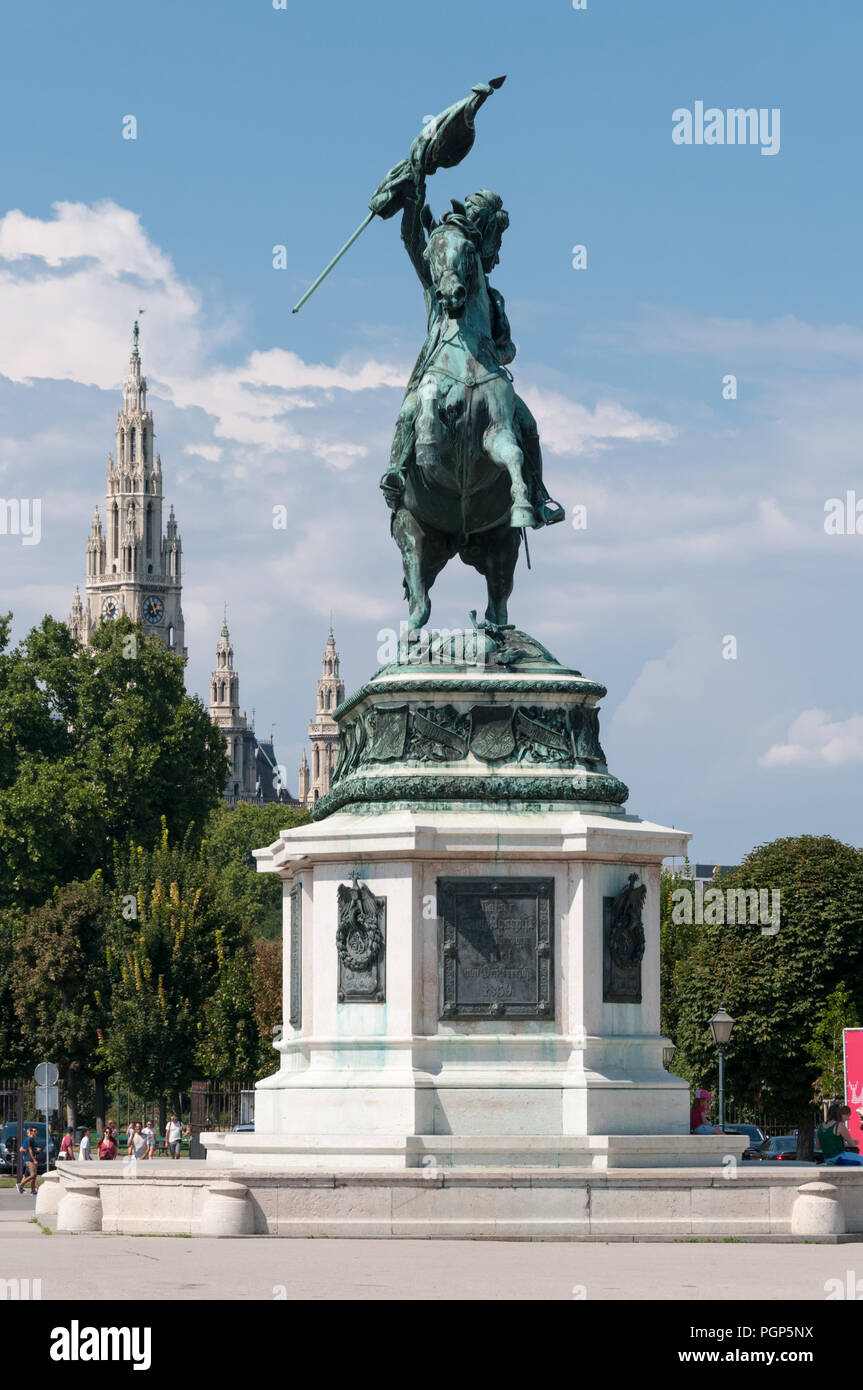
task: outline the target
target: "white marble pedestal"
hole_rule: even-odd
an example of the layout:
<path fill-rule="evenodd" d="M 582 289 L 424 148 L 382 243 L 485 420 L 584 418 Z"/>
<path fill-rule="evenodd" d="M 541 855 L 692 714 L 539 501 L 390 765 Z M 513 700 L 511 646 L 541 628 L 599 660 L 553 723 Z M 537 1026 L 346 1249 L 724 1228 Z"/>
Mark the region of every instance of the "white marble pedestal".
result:
<path fill-rule="evenodd" d="M 399 810 L 376 815 L 343 813 L 288 831 L 257 857 L 260 871 L 279 872 L 284 884 L 284 1026 L 278 1071 L 256 1086 L 255 1134 L 202 1136 L 210 1159 L 266 1170 L 352 1172 L 417 1167 L 645 1167 L 714 1165 L 735 1148 L 735 1138 L 689 1137 L 689 1086 L 663 1069 L 659 1008 L 659 875 L 662 858 L 684 853 L 688 835 L 609 809 L 538 810 L 534 812 Z M 437 907 L 439 879 L 525 879 L 551 884 L 549 1001 L 546 1017 L 491 1017 L 447 1017 L 441 974 L 445 942 Z M 339 885 L 351 886 L 355 874 L 385 906 L 385 953 L 379 1001 L 341 1002 L 337 937 Z M 603 1003 L 603 899 L 616 896 L 633 873 L 647 887 L 641 1003 Z"/>

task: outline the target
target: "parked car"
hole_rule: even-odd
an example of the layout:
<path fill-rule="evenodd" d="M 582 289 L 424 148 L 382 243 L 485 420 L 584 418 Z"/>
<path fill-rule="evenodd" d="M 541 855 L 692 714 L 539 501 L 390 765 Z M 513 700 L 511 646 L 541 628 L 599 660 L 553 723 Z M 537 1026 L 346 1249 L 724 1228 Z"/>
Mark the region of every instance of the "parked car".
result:
<path fill-rule="evenodd" d="M 797 1155 L 797 1132 L 780 1136 L 773 1136 L 765 1141 L 760 1149 L 761 1159 L 768 1161 L 783 1161 L 795 1160 Z"/>
<path fill-rule="evenodd" d="M 5 1122 L 0 1129 L 0 1175 L 11 1175 L 16 1173 L 19 1142 L 17 1121 Z M 37 1149 L 41 1151 L 38 1158 L 38 1170 L 40 1174 L 47 1170 L 46 1136 L 45 1121 L 27 1121 L 24 1127 L 25 1137 L 27 1128 L 35 1127 Z M 56 1134 L 49 1134 L 51 1149 L 51 1160 L 53 1165 L 58 1151 L 58 1142 Z"/>
<path fill-rule="evenodd" d="M 235 1133 L 254 1132 L 255 1128 L 254 1123 L 247 1123 L 243 1124 L 239 1124 L 232 1126 L 231 1132 Z"/>
<path fill-rule="evenodd" d="M 727 1134 L 742 1134 L 748 1137 L 749 1143 L 742 1155 L 743 1161 L 760 1161 L 762 1157 L 761 1148 L 765 1141 L 765 1137 L 759 1126 L 752 1124 L 726 1124 L 723 1132 Z"/>

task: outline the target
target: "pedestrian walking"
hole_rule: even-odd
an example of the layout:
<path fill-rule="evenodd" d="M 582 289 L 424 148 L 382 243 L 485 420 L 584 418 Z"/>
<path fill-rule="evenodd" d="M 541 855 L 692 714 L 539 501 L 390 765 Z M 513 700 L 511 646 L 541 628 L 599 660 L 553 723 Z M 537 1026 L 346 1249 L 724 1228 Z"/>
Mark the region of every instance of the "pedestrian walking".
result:
<path fill-rule="evenodd" d="M 155 1155 L 156 1137 L 153 1122 L 152 1120 L 148 1120 L 143 1132 L 146 1141 L 147 1151 L 145 1157 L 148 1160 L 152 1160 Z"/>
<path fill-rule="evenodd" d="M 91 1152 L 90 1129 L 85 1127 L 80 1139 L 78 1157 L 80 1161 L 87 1161 L 91 1160 Z"/>
<path fill-rule="evenodd" d="M 143 1133 L 143 1126 L 141 1122 L 136 1122 L 131 1138 L 131 1154 L 135 1160 L 140 1160 L 145 1158 L 147 1153 L 147 1142 Z"/>
<path fill-rule="evenodd" d="M 179 1160 L 181 1151 L 181 1143 L 184 1132 L 184 1127 L 175 1112 L 171 1114 L 170 1120 L 166 1128 L 166 1145 L 169 1158 Z"/>
<path fill-rule="evenodd" d="M 72 1126 L 67 1126 L 60 1147 L 57 1157 L 59 1161 L 72 1161 L 74 1158 L 74 1131 Z"/>
<path fill-rule="evenodd" d="M 113 1137 L 110 1129 L 106 1129 L 103 1133 L 103 1137 L 98 1150 L 100 1160 L 115 1160 L 117 1151 L 117 1145 Z"/>
<path fill-rule="evenodd" d="M 19 1195 L 24 1195 L 29 1184 L 31 1195 L 36 1196 L 38 1168 L 38 1155 L 41 1151 L 41 1147 L 36 1142 L 37 1131 L 35 1126 L 29 1126 L 26 1131 L 26 1138 L 20 1149 L 22 1155 L 27 1176 L 16 1184 Z"/>

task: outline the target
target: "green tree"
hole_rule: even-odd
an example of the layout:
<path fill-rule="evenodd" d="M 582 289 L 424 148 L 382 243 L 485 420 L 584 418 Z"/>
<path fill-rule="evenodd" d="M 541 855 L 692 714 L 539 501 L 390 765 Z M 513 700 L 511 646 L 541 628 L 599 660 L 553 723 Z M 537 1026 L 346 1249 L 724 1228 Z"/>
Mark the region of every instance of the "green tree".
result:
<path fill-rule="evenodd" d="M 164 824 L 157 844 L 150 850 L 132 844 L 115 860 L 114 874 L 117 921 L 111 948 L 134 943 L 148 917 L 147 904 L 163 900 L 169 884 L 178 904 L 194 905 L 194 989 L 183 985 L 182 996 L 189 999 L 194 1021 L 194 1035 L 181 1034 L 176 1047 L 185 1059 L 173 1089 L 185 1089 L 193 1074 L 222 1082 L 244 1080 L 275 1069 L 272 1048 L 272 988 L 269 974 L 261 975 L 258 946 L 270 946 L 280 959 L 280 944 L 253 939 L 265 909 L 258 881 L 246 865 L 239 880 L 233 870 L 244 844 L 258 846 L 277 834 L 259 813 L 269 811 L 271 823 L 285 822 L 285 809 L 246 807 L 216 813 L 209 822 L 207 838 L 197 843 L 193 826 L 182 843 L 173 843 Z M 123 1060 L 140 1047 L 140 1022 L 132 1009 L 114 1009 L 108 1031 L 105 1054 L 126 1080 L 155 1094 L 165 1089 L 165 1063 L 150 1047 L 149 1060 L 133 1078 Z M 178 993 L 167 981 L 173 962 L 141 971 L 140 984 L 128 970 L 122 950 L 114 959 L 115 971 L 126 969 L 123 998 L 143 1001 L 144 1013 L 157 1020 L 159 1011 L 152 1001 L 158 973 L 164 974 L 163 988 L 169 997 Z M 269 1002 L 263 1039 L 260 1032 L 261 1005 L 257 995 L 262 989 Z M 276 889 L 278 910 L 281 883 L 266 875 L 262 884 Z M 231 818 L 241 816 L 245 829 L 239 838 Z M 182 978 L 186 980 L 191 966 L 185 961 Z M 216 844 L 209 831 L 216 823 Z M 148 943 L 154 932 L 148 924 Z"/>
<path fill-rule="evenodd" d="M 816 1074 L 814 1081 L 815 1098 L 822 1103 L 828 1103 L 835 1099 L 844 1099 L 844 1029 L 859 1027 L 858 1013 L 848 988 L 843 982 L 828 996 L 823 1014 L 805 1050 L 811 1067 Z"/>
<path fill-rule="evenodd" d="M 210 811 L 218 804 L 228 767 L 225 747 L 200 699 L 185 694 L 183 661 L 125 617 L 99 627 L 89 648 L 78 645 L 65 625 L 47 616 L 15 649 L 9 650 L 10 615 L 0 618 L 0 908 L 38 906 L 49 899 L 55 887 L 89 877 L 97 868 L 109 871 L 114 845 L 130 838 L 148 844 L 157 836 L 163 815 L 172 836 L 180 840 L 193 822 L 201 830 Z"/>
<path fill-rule="evenodd" d="M 254 1013 L 259 1039 L 258 1065 L 256 1075 L 261 1078 L 272 1074 L 277 1068 L 278 1059 L 274 1049 L 274 1035 L 283 1018 L 282 983 L 282 942 L 260 939 L 255 942 L 253 967 Z"/>
<path fill-rule="evenodd" d="M 687 875 L 688 861 L 685 869 L 674 870 L 662 869 L 660 883 L 660 962 L 661 1026 L 664 1035 L 676 1042 L 678 1027 L 678 1008 L 679 994 L 677 984 L 678 972 L 683 962 L 689 958 L 699 939 L 701 928 L 698 924 L 681 920 L 682 914 L 675 910 L 675 894 L 681 890 L 693 895 L 695 881 Z M 673 1070 L 680 1075 L 678 1060 L 675 1055 Z"/>
<path fill-rule="evenodd" d="M 675 1068 L 693 1082 L 715 1088 L 717 1058 L 707 1020 L 721 1003 L 738 1020 L 727 1053 L 728 1094 L 741 1104 L 758 1104 L 793 1121 L 799 1129 L 802 1155 L 811 1150 L 813 1111 L 812 1066 L 807 1048 L 816 1022 L 822 1018 L 830 995 L 843 980 L 856 1006 L 863 998 L 863 854 L 831 837 L 809 835 L 780 839 L 752 850 L 740 866 L 721 878 L 720 888 L 780 890 L 780 930 L 764 933 L 759 925 L 705 922 L 690 954 L 678 963 L 675 973 L 676 1035 Z"/>
<path fill-rule="evenodd" d="M 205 1078 L 225 1082 L 245 1081 L 258 1075 L 260 1041 L 255 1014 L 254 979 L 254 955 L 247 947 L 240 947 L 228 958 L 220 950 L 219 967 L 214 989 L 204 1005 L 202 1016 L 198 1024 L 199 1039 L 196 1051 L 198 1074 Z"/>
<path fill-rule="evenodd" d="M 56 1063 L 64 1080 L 68 1123 L 76 1126 L 81 1079 L 93 1077 L 98 1069 L 97 1056 L 99 1028 L 104 1022 L 108 1000 L 104 942 L 112 911 L 111 899 L 97 874 L 90 882 L 73 882 L 56 891 L 51 902 L 24 915 L 15 939 L 11 994 L 18 1028 L 30 1051 Z"/>
<path fill-rule="evenodd" d="M 281 830 L 306 823 L 309 818 L 307 810 L 294 810 L 274 803 L 258 806 L 246 802 L 229 809 L 223 802 L 210 816 L 205 831 L 208 860 L 219 873 L 223 900 L 236 908 L 252 937 L 263 937 L 273 940 L 281 940 L 281 883 L 277 874 L 258 874 L 252 851 L 275 842 Z"/>
<path fill-rule="evenodd" d="M 34 1041 L 31 1033 L 23 1029 L 17 1012 L 13 990 L 13 972 L 15 956 L 15 942 L 21 931 L 21 914 L 15 909 L 0 910 L 0 1074 L 15 1081 L 31 1070 L 39 1059 Z"/>
<path fill-rule="evenodd" d="M 198 1040 L 198 1026 L 207 992 L 208 974 L 198 892 L 185 897 L 178 883 L 156 881 L 149 893 L 142 886 L 129 919 L 116 910 L 108 934 L 106 958 L 112 984 L 110 1020 L 100 1051 L 105 1067 L 116 1072 L 141 1095 L 160 1097 L 160 1126 L 166 1121 L 166 1097 L 187 1089 L 195 1073 L 195 1053 Z"/>

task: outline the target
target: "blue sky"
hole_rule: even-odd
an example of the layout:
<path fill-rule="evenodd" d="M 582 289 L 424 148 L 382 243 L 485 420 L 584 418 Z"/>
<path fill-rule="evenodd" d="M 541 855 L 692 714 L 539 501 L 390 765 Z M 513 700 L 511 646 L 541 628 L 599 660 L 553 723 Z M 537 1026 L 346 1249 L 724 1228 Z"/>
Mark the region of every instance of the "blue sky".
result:
<path fill-rule="evenodd" d="M 632 787 L 631 810 L 694 831 L 694 856 L 726 862 L 774 835 L 822 830 L 863 843 L 858 787 L 863 741 L 857 601 L 863 537 L 824 535 L 824 501 L 863 485 L 859 246 L 861 129 L 856 103 L 863 21 L 857 4 L 617 2 L 438 1 L 433 10 L 381 0 L 273 9 L 272 0 L 170 5 L 157 1 L 135 12 L 107 4 L 16 6 L 6 20 L 0 172 L 0 496 L 42 496 L 44 541 L 37 547 L 0 535 L 0 583 L 20 634 L 46 610 L 65 616 L 84 569 L 84 540 L 103 482 L 134 310 L 146 304 L 141 343 L 166 479 L 184 539 L 189 686 L 204 692 L 226 597 L 245 703 L 294 777 L 331 607 L 349 688 L 373 670 L 378 630 L 402 618 L 398 558 L 377 489 L 404 380 L 423 335 L 423 301 L 392 222 L 373 224 L 299 316 L 290 306 L 364 214 L 367 197 L 425 120 L 480 81 L 506 72 L 507 84 L 482 110 L 472 155 L 429 184 L 434 209 L 482 185 L 501 191 L 512 219 L 493 281 L 505 296 L 517 346 L 516 382 L 539 418 L 550 490 L 566 504 L 588 505 L 587 531 L 557 527 L 533 540 L 534 572 L 521 574 L 511 615 L 566 661 L 608 684 L 602 734 L 611 769 Z M 756 147 L 674 145 L 671 112 L 694 104 L 781 109 L 781 152 L 765 158 Z M 474 572 L 451 566 L 434 591 L 433 621 L 453 626 L 483 600 Z M 272 531 L 272 506 L 290 505 L 289 531 Z M 724 374 L 738 376 L 738 400 L 721 399 Z M 588 269 L 572 270 L 573 244 L 588 246 Z M 125 115 L 137 116 L 138 139 L 121 139 Z M 287 246 L 287 270 L 271 268 L 275 244 Z M 735 662 L 720 655 L 726 634 L 739 641 Z"/>

